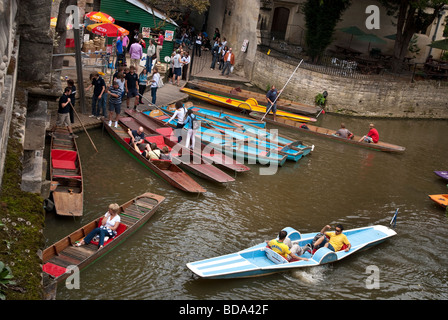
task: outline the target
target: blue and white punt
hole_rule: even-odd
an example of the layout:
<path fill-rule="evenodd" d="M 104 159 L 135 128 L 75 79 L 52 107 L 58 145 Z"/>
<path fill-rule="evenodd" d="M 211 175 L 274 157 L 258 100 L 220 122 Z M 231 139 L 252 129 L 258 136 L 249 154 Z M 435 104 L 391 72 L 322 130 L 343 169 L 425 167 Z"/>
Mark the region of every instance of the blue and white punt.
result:
<path fill-rule="evenodd" d="M 307 267 L 312 267 L 334 262 L 341 260 L 360 251 L 367 249 L 380 243 L 397 234 L 393 229 L 380 225 L 366 227 L 346 230 L 344 232 L 352 246 L 348 252 L 342 251 L 334 252 L 326 248 L 320 248 L 312 255 L 308 252 L 302 255 L 302 257 L 308 258 L 308 261 L 301 260 L 293 262 L 289 262 L 281 256 L 267 247 L 265 242 L 238 252 L 209 259 L 188 263 L 187 266 L 193 273 L 202 278 L 213 279 L 222 279 L 255 277 Z M 314 237 L 318 233 L 311 233 L 303 234 L 292 228 L 285 228 L 292 243 L 297 243 L 301 246 L 311 243 Z"/>

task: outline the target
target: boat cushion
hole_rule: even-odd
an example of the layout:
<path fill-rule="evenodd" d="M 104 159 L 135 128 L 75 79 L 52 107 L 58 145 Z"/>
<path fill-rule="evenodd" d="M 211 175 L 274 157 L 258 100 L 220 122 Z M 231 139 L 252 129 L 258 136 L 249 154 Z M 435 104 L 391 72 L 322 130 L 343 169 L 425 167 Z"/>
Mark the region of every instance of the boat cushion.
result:
<path fill-rule="evenodd" d="M 77 151 L 65 150 L 53 149 L 51 152 L 52 164 L 53 168 L 58 169 L 64 169 L 75 170 L 76 168 Z"/>
<path fill-rule="evenodd" d="M 159 149 L 161 149 L 165 146 L 166 146 L 164 138 L 164 136 L 160 135 L 156 135 L 158 136 L 150 136 L 145 138 L 147 142 L 154 143 L 156 144 Z M 169 146 L 168 148 L 170 149 Z"/>
<path fill-rule="evenodd" d="M 127 228 L 126 224 L 120 223 L 116 231 L 117 231 L 117 233 L 115 237 L 109 238 L 106 242 L 105 240 L 104 245 L 106 245 L 109 243 L 116 237 L 123 233 Z M 100 227 L 103 219 L 104 217 L 99 218 L 98 227 Z M 98 241 L 91 241 L 91 243 L 97 245 L 99 244 Z"/>
<path fill-rule="evenodd" d="M 268 245 L 265 249 L 265 251 L 266 257 L 274 263 L 277 264 L 283 264 L 288 263 L 290 262 L 281 255 L 272 250 Z"/>
<path fill-rule="evenodd" d="M 43 270 L 44 272 L 53 276 L 56 278 L 60 276 L 66 272 L 66 268 L 54 264 L 47 262 L 49 263 L 47 263 L 43 265 Z"/>
<path fill-rule="evenodd" d="M 160 128 L 156 129 L 156 132 L 164 136 L 169 137 L 173 134 L 173 129 L 171 127 L 167 127 L 165 128 Z"/>
<path fill-rule="evenodd" d="M 161 115 L 163 116 L 159 116 L 156 118 L 162 120 L 169 119 L 169 117 L 165 115 Z"/>

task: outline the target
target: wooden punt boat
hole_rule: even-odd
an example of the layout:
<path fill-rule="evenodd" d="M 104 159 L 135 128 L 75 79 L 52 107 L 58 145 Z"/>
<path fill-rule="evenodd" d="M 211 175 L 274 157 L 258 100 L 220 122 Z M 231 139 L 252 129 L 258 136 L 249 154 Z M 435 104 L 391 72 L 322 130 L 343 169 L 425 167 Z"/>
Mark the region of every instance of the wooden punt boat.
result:
<path fill-rule="evenodd" d="M 292 121 L 285 119 L 279 119 L 278 116 L 275 122 L 272 117 L 269 115 L 265 117 L 266 121 L 272 124 L 300 131 L 300 132 L 328 139 L 353 145 L 375 150 L 380 151 L 394 153 L 404 153 L 407 148 L 404 147 L 381 141 L 377 143 L 371 143 L 359 142 L 362 136 L 354 136 L 353 139 L 346 139 L 335 135 L 337 130 L 334 130 L 316 126 L 309 124 L 305 124 Z M 257 112 L 251 112 L 250 115 L 255 118 L 260 119 L 265 115 Z"/>
<path fill-rule="evenodd" d="M 51 278 L 58 282 L 62 281 L 72 274 L 73 270 L 70 268 L 76 267 L 81 270 L 109 252 L 121 243 L 146 223 L 156 211 L 165 199 L 164 197 L 150 193 L 145 193 L 127 202 L 120 207 L 120 214 L 121 222 L 117 232 L 117 236 L 106 241 L 103 248 L 98 249 L 98 245 L 92 242 L 90 244 L 75 248 L 74 244 L 80 241 L 93 230 L 99 226 L 102 219 L 103 215 L 50 246 L 43 251 L 42 259 L 43 261 L 43 272 Z"/>
<path fill-rule="evenodd" d="M 339 261 L 378 244 L 396 235 L 395 231 L 385 226 L 377 225 L 357 229 L 345 230 L 344 233 L 351 244 L 351 248 L 348 252 L 344 251 L 333 252 L 327 248 L 323 247 L 311 254 L 308 251 L 301 256 L 309 259 L 308 261 L 302 260 L 290 262 L 266 246 L 266 241 L 262 243 L 235 253 L 220 256 L 213 258 L 198 261 L 186 264 L 193 273 L 202 278 L 211 279 L 221 279 L 242 278 L 262 276 L 280 272 L 289 271 L 301 268 L 318 266 Z M 287 231 L 289 237 L 293 244 L 298 244 L 302 247 L 311 242 L 317 233 L 300 234 L 300 232 L 292 228 L 288 227 L 283 230 Z"/>
<path fill-rule="evenodd" d="M 255 119 L 250 117 L 246 117 L 241 115 L 236 115 L 228 113 L 223 112 L 222 110 L 218 111 L 206 108 L 193 105 L 194 104 L 188 101 L 185 105 L 188 109 L 192 108 L 195 113 L 205 117 L 210 117 L 223 120 L 224 121 L 248 124 L 262 129 L 266 127 L 266 122 Z M 170 106 L 165 106 L 161 108 L 170 111 L 174 111 L 174 107 Z"/>
<path fill-rule="evenodd" d="M 207 148 L 207 146 L 201 143 L 196 143 L 195 149 L 199 147 L 200 151 L 199 152 L 203 160 L 221 169 L 232 171 L 236 173 L 250 171 L 250 168 L 223 154 L 214 149 Z M 151 130 L 163 135 L 173 141 L 177 141 L 177 137 L 174 136 L 174 132 L 172 128 L 166 126 L 164 121 L 161 120 L 162 118 L 166 120 L 167 116 L 158 110 L 151 111 L 151 117 L 148 112 L 142 113 L 137 113 L 126 109 L 125 113 L 133 117 Z"/>
<path fill-rule="evenodd" d="M 261 139 L 267 143 L 274 145 L 278 145 L 279 152 L 287 155 L 287 160 L 296 161 L 309 154 L 314 148 L 314 146 L 306 146 L 301 142 L 290 138 L 284 135 L 277 133 L 273 134 L 268 130 L 261 128 L 257 125 L 253 125 L 250 121 L 245 121 L 245 117 L 228 117 L 227 113 L 218 112 L 208 109 L 194 106 L 192 108 L 197 116 L 201 117 L 206 121 L 202 122 L 207 126 L 210 126 L 218 130 L 226 130 L 231 129 L 257 139 Z M 166 107 L 162 107 L 170 112 L 170 106 Z M 218 117 L 213 116 L 218 114 Z"/>
<path fill-rule="evenodd" d="M 444 179 L 444 180 L 448 180 L 448 171 L 434 171 L 435 174 L 440 177 Z"/>
<path fill-rule="evenodd" d="M 233 110 L 240 111 L 253 112 L 251 111 L 266 113 L 266 106 L 260 106 L 256 100 L 252 98 L 250 98 L 244 101 L 216 95 L 205 93 L 201 91 L 190 89 L 183 87 L 181 91 L 193 97 L 221 107 L 225 107 Z M 304 122 L 314 122 L 318 121 L 314 118 L 280 110 L 277 110 L 276 118 L 282 118 L 289 119 L 293 121 Z"/>
<path fill-rule="evenodd" d="M 440 194 L 436 195 L 429 195 L 429 198 L 436 203 L 444 208 L 447 208 L 448 204 L 448 194 Z"/>
<path fill-rule="evenodd" d="M 118 128 L 108 125 L 106 121 L 102 121 L 104 126 L 113 139 L 139 162 L 173 186 L 183 191 L 191 193 L 206 193 L 205 189 L 186 173 L 176 165 L 170 161 L 164 160 L 147 160 L 141 153 L 137 151 L 129 144 L 130 140 L 127 130 L 128 128 L 120 121 Z"/>
<path fill-rule="evenodd" d="M 287 156 L 279 153 L 277 147 L 273 147 L 269 149 L 264 146 L 254 143 L 253 139 L 247 139 L 247 136 L 242 135 L 235 132 L 229 131 L 228 134 L 217 131 L 213 128 L 206 128 L 202 125 L 196 133 L 196 137 L 203 143 L 227 155 L 231 155 L 240 161 L 244 159 L 248 160 L 252 164 L 258 163 L 264 165 L 272 165 L 283 166 L 287 159 Z M 167 122 L 169 117 L 165 116 L 161 116 L 162 121 Z M 175 125 L 170 123 L 173 128 Z M 172 123 L 176 123 L 175 119 Z"/>
<path fill-rule="evenodd" d="M 203 159 L 200 153 L 194 153 L 189 149 L 188 149 L 169 138 L 159 133 L 153 128 L 146 125 L 143 121 L 137 119 L 147 117 L 139 112 L 133 111 L 126 112 L 134 117 L 121 118 L 120 121 L 132 130 L 137 130 L 141 125 L 146 133 L 146 138 L 147 142 L 155 142 L 157 146 L 161 150 L 165 145 L 169 148 L 173 163 L 174 163 L 184 170 L 188 171 L 204 179 L 219 183 L 233 182 L 235 179 Z"/>
<path fill-rule="evenodd" d="M 267 103 L 266 98 L 266 94 L 240 89 L 242 88 L 234 88 L 226 85 L 200 80 L 196 80 L 192 81 L 189 81 L 185 86 L 191 89 L 194 89 L 213 94 L 240 100 L 245 100 L 252 98 L 256 99 L 259 105 L 266 107 Z M 278 109 L 305 115 L 315 115 L 320 112 L 320 108 L 314 106 L 301 103 L 281 98 L 277 102 Z"/>
<path fill-rule="evenodd" d="M 81 162 L 75 138 L 71 137 L 67 128 L 57 128 L 52 137 L 50 150 L 50 174 L 51 182 L 50 189 L 56 214 L 63 216 L 71 216 L 78 217 L 83 215 L 83 179 Z"/>

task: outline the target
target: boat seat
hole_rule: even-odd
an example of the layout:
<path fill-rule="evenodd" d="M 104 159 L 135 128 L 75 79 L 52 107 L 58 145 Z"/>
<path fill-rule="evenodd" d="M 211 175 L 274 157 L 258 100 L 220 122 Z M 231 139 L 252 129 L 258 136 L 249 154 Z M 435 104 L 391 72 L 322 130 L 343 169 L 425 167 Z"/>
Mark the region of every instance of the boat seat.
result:
<path fill-rule="evenodd" d="M 288 263 L 290 262 L 281 255 L 272 250 L 269 246 L 267 246 L 264 251 L 265 251 L 266 257 L 271 261 L 276 264 L 283 264 Z"/>
<path fill-rule="evenodd" d="M 104 246 L 111 242 L 113 240 L 121 234 L 127 229 L 127 226 L 125 224 L 121 223 L 120 223 L 116 231 L 117 231 L 117 235 L 114 237 L 110 238 L 106 241 L 104 242 Z M 100 227 L 103 219 L 104 217 L 99 218 L 98 227 Z M 92 244 L 97 245 L 100 243 L 96 241 L 91 241 Z"/>
<path fill-rule="evenodd" d="M 157 119 L 162 120 L 170 119 L 171 118 L 165 115 L 160 115 L 162 116 L 158 116 Z"/>
<path fill-rule="evenodd" d="M 56 278 L 57 278 L 66 272 L 67 269 L 63 267 L 56 265 L 52 263 L 49 262 L 43 265 L 43 272 L 44 272 Z"/>
<path fill-rule="evenodd" d="M 156 129 L 156 132 L 166 137 L 170 137 L 173 133 L 174 129 L 170 127 L 165 127 L 167 128 L 160 128 Z"/>
<path fill-rule="evenodd" d="M 171 152 L 171 148 L 166 145 L 165 143 L 164 136 L 162 135 L 153 135 L 155 136 L 150 136 L 145 138 L 146 141 L 150 143 L 155 143 L 159 149 L 161 149 L 165 146 L 167 146 Z"/>
<path fill-rule="evenodd" d="M 76 151 L 65 150 L 53 149 L 51 152 L 52 164 L 53 168 L 57 169 L 61 169 L 76 170 L 77 166 L 76 167 L 77 153 Z"/>

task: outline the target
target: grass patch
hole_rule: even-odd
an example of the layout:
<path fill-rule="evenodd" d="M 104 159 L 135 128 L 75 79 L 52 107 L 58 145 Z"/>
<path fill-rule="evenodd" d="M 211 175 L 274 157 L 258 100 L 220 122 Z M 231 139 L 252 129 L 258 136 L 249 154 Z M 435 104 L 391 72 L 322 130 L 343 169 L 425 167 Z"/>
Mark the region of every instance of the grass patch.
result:
<path fill-rule="evenodd" d="M 43 200 L 39 195 L 21 191 L 22 163 L 23 147 L 11 134 L 8 143 L 2 186 L 0 193 L 0 261 L 10 268 L 13 276 L 14 285 L 9 285 L 3 290 L 7 300 L 42 300 L 42 276 L 41 259 L 37 253 L 44 248 L 44 239 L 43 232 L 45 217 L 43 206 Z M 11 126 L 11 132 L 15 129 Z"/>

